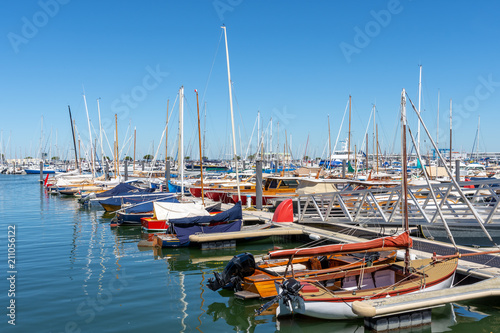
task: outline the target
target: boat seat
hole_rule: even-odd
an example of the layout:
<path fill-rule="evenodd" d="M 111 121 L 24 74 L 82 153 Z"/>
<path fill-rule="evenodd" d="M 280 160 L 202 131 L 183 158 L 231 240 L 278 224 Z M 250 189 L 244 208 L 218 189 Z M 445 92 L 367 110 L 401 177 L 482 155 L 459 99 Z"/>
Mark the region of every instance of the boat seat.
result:
<path fill-rule="evenodd" d="M 287 267 L 287 265 L 281 265 L 283 266 L 267 267 L 265 268 L 268 270 L 270 270 L 278 274 L 284 274 L 285 271 Z M 307 266 L 299 263 L 300 264 L 293 264 L 293 268 L 294 272 L 305 270 L 307 270 Z M 288 267 L 288 271 L 290 274 L 292 270 L 291 267 Z"/>
<path fill-rule="evenodd" d="M 359 289 L 368 289 L 375 288 L 375 286 L 371 273 L 365 273 L 363 276 L 362 281 L 360 282 L 361 288 Z"/>
<path fill-rule="evenodd" d="M 394 284 L 395 282 L 395 272 L 391 270 L 386 269 L 384 270 L 376 271 L 374 274 L 375 285 L 377 288 L 389 286 Z"/>
<path fill-rule="evenodd" d="M 348 276 L 343 279 L 342 288 L 348 290 L 352 290 L 357 289 L 357 283 L 356 276 Z"/>

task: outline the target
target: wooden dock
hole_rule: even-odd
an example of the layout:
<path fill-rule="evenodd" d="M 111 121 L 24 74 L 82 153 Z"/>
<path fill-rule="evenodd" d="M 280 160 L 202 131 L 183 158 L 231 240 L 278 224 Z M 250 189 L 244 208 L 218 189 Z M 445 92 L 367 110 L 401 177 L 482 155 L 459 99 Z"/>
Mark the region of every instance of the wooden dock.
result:
<path fill-rule="evenodd" d="M 273 236 L 278 235 L 284 236 L 291 235 L 300 235 L 304 233 L 299 229 L 295 228 L 278 227 L 276 228 L 271 228 L 260 230 L 240 231 L 219 233 L 203 234 L 196 234 L 188 236 L 191 242 L 202 243 L 219 241 L 234 240 L 249 238 L 256 238 Z"/>
<path fill-rule="evenodd" d="M 494 296 L 500 296 L 500 277 L 495 277 L 477 283 L 435 291 L 431 291 L 377 299 L 360 301 L 355 301 L 352 306 L 353 312 L 363 317 L 378 317 L 430 308 L 452 302 L 457 302 L 470 299 Z"/>

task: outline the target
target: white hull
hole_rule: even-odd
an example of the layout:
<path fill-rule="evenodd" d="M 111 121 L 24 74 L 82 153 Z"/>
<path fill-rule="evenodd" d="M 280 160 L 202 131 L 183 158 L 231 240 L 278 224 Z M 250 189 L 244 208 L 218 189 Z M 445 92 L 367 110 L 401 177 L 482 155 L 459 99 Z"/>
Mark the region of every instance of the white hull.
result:
<path fill-rule="evenodd" d="M 340 320 L 360 318 L 359 316 L 352 311 L 352 302 L 340 300 L 336 302 L 320 301 L 312 301 L 305 302 L 303 298 L 299 296 L 291 296 L 292 300 L 291 304 L 293 309 L 293 313 L 321 319 L 336 320 Z M 426 291 L 432 291 L 450 288 L 452 286 L 454 279 L 454 274 L 447 279 L 431 287 L 421 289 L 412 293 L 416 293 Z M 288 304 L 284 304 L 280 299 L 279 306 L 276 311 L 276 316 L 284 316 L 293 314 Z"/>

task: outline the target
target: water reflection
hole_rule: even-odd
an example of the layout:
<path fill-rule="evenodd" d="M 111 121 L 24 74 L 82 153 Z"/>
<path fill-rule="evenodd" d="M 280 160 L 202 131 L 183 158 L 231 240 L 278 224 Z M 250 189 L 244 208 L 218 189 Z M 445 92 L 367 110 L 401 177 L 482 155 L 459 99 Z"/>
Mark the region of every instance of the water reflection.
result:
<path fill-rule="evenodd" d="M 222 302 L 215 302 L 207 306 L 206 314 L 210 316 L 214 322 L 220 320 L 224 320 L 228 325 L 232 326 L 235 331 L 242 332 L 254 332 L 255 328 L 259 323 L 263 323 L 269 320 L 263 316 L 259 317 L 254 316 L 256 310 L 260 307 L 260 303 L 256 303 L 255 301 L 241 300 L 231 295 L 227 300 L 227 304 Z"/>

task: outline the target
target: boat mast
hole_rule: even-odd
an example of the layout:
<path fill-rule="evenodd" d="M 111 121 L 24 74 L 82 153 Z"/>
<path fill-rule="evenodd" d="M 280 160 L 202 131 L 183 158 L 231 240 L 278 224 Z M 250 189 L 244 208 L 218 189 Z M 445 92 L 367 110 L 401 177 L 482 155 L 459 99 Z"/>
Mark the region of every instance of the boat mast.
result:
<path fill-rule="evenodd" d="M 182 85 L 179 91 L 179 154 L 178 152 L 179 158 L 179 167 L 181 174 L 180 182 L 181 190 L 181 195 L 183 198 L 184 194 L 184 162 L 183 139 L 183 107 L 184 93 L 184 89 Z"/>
<path fill-rule="evenodd" d="M 133 171 L 135 171 L 136 154 L 136 127 L 134 127 L 134 145 L 133 162 Z"/>
<path fill-rule="evenodd" d="M 480 123 L 480 116 L 478 116 L 478 127 L 477 132 L 476 149 L 476 159 L 478 163 L 479 160 L 479 139 Z"/>
<path fill-rule="evenodd" d="M 259 158 L 260 152 L 260 144 L 261 140 L 260 129 L 260 110 L 258 110 L 257 121 L 257 155 L 256 153 L 257 160 L 261 160 L 262 159 L 261 155 Z"/>
<path fill-rule="evenodd" d="M 376 126 L 376 148 L 377 146 L 376 155 L 376 171 L 378 174 L 379 170 L 379 149 L 380 151 L 378 136 L 378 123 Z"/>
<path fill-rule="evenodd" d="M 329 163 L 328 168 L 330 171 L 331 167 L 332 154 L 331 143 L 331 136 L 330 125 L 329 114 L 328 116 L 328 137 L 329 155 Z"/>
<path fill-rule="evenodd" d="M 76 140 L 74 130 L 73 122 L 71 112 L 70 107 L 68 104 L 68 109 L 69 113 L 71 126 L 72 132 L 73 140 L 75 155 L 76 170 L 79 170 L 78 157 L 78 152 L 76 146 Z"/>
<path fill-rule="evenodd" d="M 351 95 L 349 95 L 349 121 L 348 138 L 348 157 L 347 161 L 349 162 L 350 158 L 350 154 L 351 138 Z"/>
<path fill-rule="evenodd" d="M 450 112 L 449 119 L 450 143 L 449 160 L 450 158 L 450 169 L 452 169 L 452 101 L 450 98 Z"/>
<path fill-rule="evenodd" d="M 200 170 L 201 176 L 200 174 L 201 189 L 201 193 L 202 203 L 204 206 L 204 196 L 203 177 L 203 167 L 202 160 L 203 152 L 202 150 L 201 135 L 200 120 L 199 107 L 198 92 L 195 88 L 196 97 L 197 101 L 197 109 L 198 123 L 199 143 L 200 166 Z"/>
<path fill-rule="evenodd" d="M 205 152 L 206 152 L 206 122 L 207 106 L 207 102 L 205 102 L 204 105 L 204 125 L 203 140 L 203 144 L 202 151 Z"/>
<path fill-rule="evenodd" d="M 232 98 L 232 92 L 230 72 L 230 68 L 228 50 L 227 37 L 226 28 L 223 24 L 222 29 L 224 30 L 225 40 L 226 51 L 227 67 L 228 75 L 229 97 L 230 102 L 231 122 L 232 126 L 233 148 L 233 152 L 235 165 L 236 177 L 238 197 L 238 200 L 241 201 L 241 193 L 239 183 L 238 164 L 236 146 L 234 123 L 233 105 Z"/>
<path fill-rule="evenodd" d="M 167 171 L 168 151 L 168 128 L 169 104 L 169 99 L 167 99 L 167 111 L 166 116 L 165 135 L 165 172 L 167 173 L 168 169 Z M 167 188 L 168 190 L 168 184 L 166 184 Z"/>
<path fill-rule="evenodd" d="M 418 106 L 418 112 L 420 116 L 421 108 L 421 87 L 422 69 L 422 65 L 419 65 L 420 70 L 419 73 L 419 87 Z M 420 121 L 418 121 L 417 128 L 417 146 L 416 148 L 419 153 L 420 153 Z"/>
<path fill-rule="evenodd" d="M 115 151 L 114 155 L 115 161 L 115 176 L 118 180 L 119 174 L 120 176 L 119 169 L 119 154 L 118 139 L 117 120 L 117 114 L 115 114 Z"/>
<path fill-rule="evenodd" d="M 439 146 L 439 110 L 440 96 L 440 92 L 438 89 L 438 97 L 437 114 L 437 125 L 436 140 L 436 144 L 438 148 Z"/>
<path fill-rule="evenodd" d="M 401 142 L 402 174 L 401 180 L 402 184 L 402 194 L 403 202 L 402 206 L 403 212 L 403 227 L 405 232 L 409 232 L 408 207 L 408 201 L 407 197 L 408 195 L 407 174 L 407 163 L 406 140 L 406 96 L 405 89 L 403 89 L 401 99 Z M 407 246 L 405 253 L 405 272 L 408 272 L 410 265 L 410 256 L 409 249 Z"/>
<path fill-rule="evenodd" d="M 44 163 L 43 156 L 43 114 L 41 117 L 41 128 L 40 145 L 40 158 Z M 12 159 L 12 154 L 10 154 L 11 156 Z"/>
<path fill-rule="evenodd" d="M 375 169 L 375 165 L 377 164 L 377 173 L 378 171 L 378 157 L 375 161 L 375 157 L 376 155 L 378 156 L 378 151 L 376 145 L 377 145 L 376 130 L 376 117 L 375 113 L 376 111 L 375 104 L 373 104 L 373 148 L 372 152 L 373 156 L 373 162 L 372 169 Z"/>
<path fill-rule="evenodd" d="M 90 158 L 92 177 L 96 176 L 95 175 L 94 164 L 93 147 L 92 136 L 90 122 L 85 94 L 83 94 L 84 103 L 87 117 L 88 127 L 89 131 L 90 151 Z"/>
<path fill-rule="evenodd" d="M 101 167 L 101 171 L 103 170 L 104 166 L 104 152 L 103 148 L 102 131 L 101 118 L 99 101 L 100 99 L 99 97 L 97 100 L 98 114 L 99 120 L 100 138 L 101 154 L 101 158 L 102 162 Z"/>

